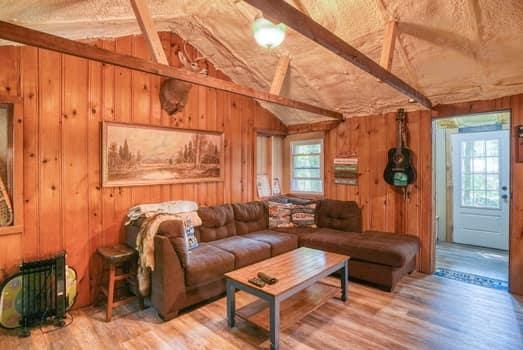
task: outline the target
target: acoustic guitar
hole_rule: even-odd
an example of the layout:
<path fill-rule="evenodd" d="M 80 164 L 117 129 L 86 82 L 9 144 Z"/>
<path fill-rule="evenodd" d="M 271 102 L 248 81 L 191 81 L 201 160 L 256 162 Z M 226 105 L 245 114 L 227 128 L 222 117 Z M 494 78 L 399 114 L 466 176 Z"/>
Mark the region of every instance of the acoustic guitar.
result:
<path fill-rule="evenodd" d="M 414 182 L 416 177 L 416 172 L 411 162 L 413 154 L 411 150 L 407 148 L 404 141 L 405 139 L 405 114 L 404 109 L 398 109 L 396 120 L 397 122 L 397 145 L 395 148 L 391 148 L 388 152 L 388 162 L 384 172 L 384 178 L 387 183 L 393 186 L 400 187 L 405 187 Z"/>

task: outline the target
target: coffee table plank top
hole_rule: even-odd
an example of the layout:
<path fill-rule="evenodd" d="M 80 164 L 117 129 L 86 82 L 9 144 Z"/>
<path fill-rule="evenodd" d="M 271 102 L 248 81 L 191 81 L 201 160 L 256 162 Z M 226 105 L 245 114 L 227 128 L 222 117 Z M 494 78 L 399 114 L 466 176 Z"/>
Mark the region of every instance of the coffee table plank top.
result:
<path fill-rule="evenodd" d="M 253 264 L 225 274 L 225 277 L 259 290 L 269 295 L 278 296 L 293 288 L 306 282 L 316 277 L 320 273 L 341 264 L 350 259 L 349 256 L 304 247 L 303 247 L 287 253 Z M 256 277 L 258 272 L 263 272 L 278 279 L 277 283 L 273 285 L 266 285 L 262 288 L 255 286 L 247 281 L 251 278 Z"/>

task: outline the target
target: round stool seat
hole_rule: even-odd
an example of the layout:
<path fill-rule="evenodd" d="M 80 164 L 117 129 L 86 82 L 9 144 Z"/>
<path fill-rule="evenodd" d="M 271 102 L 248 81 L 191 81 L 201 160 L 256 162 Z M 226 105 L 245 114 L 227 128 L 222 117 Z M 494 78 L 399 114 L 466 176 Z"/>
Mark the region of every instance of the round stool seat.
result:
<path fill-rule="evenodd" d="M 111 263 L 118 263 L 123 262 L 133 257 L 138 253 L 133 249 L 125 245 L 117 244 L 117 245 L 106 247 L 101 247 L 97 249 L 97 252 L 106 260 Z"/>

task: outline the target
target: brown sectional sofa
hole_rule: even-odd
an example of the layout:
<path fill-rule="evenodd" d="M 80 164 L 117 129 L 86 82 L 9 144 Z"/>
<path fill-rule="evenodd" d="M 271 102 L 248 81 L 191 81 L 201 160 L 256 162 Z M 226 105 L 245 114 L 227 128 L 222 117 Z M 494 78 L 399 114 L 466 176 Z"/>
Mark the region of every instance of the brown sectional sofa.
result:
<path fill-rule="evenodd" d="M 361 211 L 355 202 L 320 200 L 317 207 L 317 228 L 301 228 L 270 230 L 268 226 L 268 212 L 265 202 L 254 202 L 239 204 L 228 204 L 204 208 L 200 208 L 198 213 L 204 224 L 195 230 L 200 246 L 192 250 L 185 267 L 175 250 L 171 240 L 180 234 L 181 227 L 171 222 L 163 222 L 155 239 L 155 269 L 152 274 L 151 301 L 161 317 L 166 320 L 175 317 L 179 310 L 219 295 L 225 291 L 224 273 L 286 252 L 302 246 L 351 255 L 349 271 L 350 277 L 369 282 L 391 291 L 402 276 L 415 270 L 415 261 L 419 246 L 419 240 L 414 236 L 377 232 L 362 232 Z M 133 227 L 128 229 L 128 236 L 133 236 Z"/>

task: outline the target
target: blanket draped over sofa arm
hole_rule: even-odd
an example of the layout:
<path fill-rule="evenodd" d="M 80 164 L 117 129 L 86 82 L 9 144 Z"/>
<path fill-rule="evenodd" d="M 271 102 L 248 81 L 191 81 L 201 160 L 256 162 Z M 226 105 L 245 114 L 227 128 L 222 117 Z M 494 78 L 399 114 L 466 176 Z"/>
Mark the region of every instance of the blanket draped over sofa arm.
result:
<path fill-rule="evenodd" d="M 188 218 L 197 226 L 202 223 L 197 213 L 193 211 L 194 212 L 172 214 L 158 213 L 154 213 L 144 214 L 144 220 L 143 220 L 136 238 L 136 247 L 139 253 L 138 274 L 138 287 L 139 291 L 142 296 L 149 296 L 150 292 L 150 272 L 155 269 L 155 250 L 154 239 L 161 224 L 167 221 L 182 221 Z"/>

